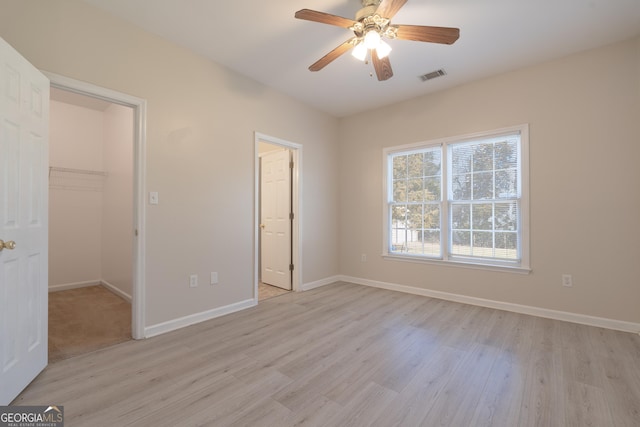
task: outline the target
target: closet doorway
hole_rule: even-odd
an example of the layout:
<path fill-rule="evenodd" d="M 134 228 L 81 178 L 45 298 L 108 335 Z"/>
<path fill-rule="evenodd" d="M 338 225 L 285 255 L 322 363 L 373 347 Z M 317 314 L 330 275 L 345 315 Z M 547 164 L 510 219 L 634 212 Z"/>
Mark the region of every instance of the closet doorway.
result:
<path fill-rule="evenodd" d="M 132 312 L 134 257 L 134 169 L 135 109 L 52 86 L 50 101 L 49 203 L 49 358 L 52 362 L 132 339 Z"/>

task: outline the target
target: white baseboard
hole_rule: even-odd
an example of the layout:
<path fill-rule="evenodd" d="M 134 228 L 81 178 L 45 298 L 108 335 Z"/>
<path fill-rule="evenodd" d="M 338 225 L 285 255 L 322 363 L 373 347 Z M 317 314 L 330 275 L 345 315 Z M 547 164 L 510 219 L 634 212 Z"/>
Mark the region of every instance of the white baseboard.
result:
<path fill-rule="evenodd" d="M 124 299 L 130 303 L 132 302 L 132 296 L 123 291 L 112 284 L 104 280 L 101 280 L 101 285 L 103 285 L 106 289 L 110 291 L 116 295 Z"/>
<path fill-rule="evenodd" d="M 151 326 L 145 327 L 144 337 L 149 338 L 178 329 L 229 314 L 255 306 L 258 303 L 253 299 L 249 299 L 232 304 L 203 312 L 190 315 L 164 322 Z"/>
<path fill-rule="evenodd" d="M 418 295 L 456 302 L 530 315 L 609 329 L 635 333 L 640 333 L 640 323 L 629 322 L 574 313 L 504 302 L 426 289 L 348 276 L 340 276 L 337 281 L 341 281 Z"/>
<path fill-rule="evenodd" d="M 87 287 L 103 285 L 107 289 L 117 295 L 121 297 L 131 303 L 132 299 L 131 295 L 127 294 L 110 283 L 104 280 L 100 279 L 87 281 L 62 284 L 49 286 L 48 291 L 53 292 L 75 289 Z"/>
<path fill-rule="evenodd" d="M 96 286 L 100 285 L 102 281 L 99 279 L 95 279 L 97 280 L 92 280 L 88 281 L 78 282 L 63 284 L 49 286 L 48 291 L 51 292 L 55 292 L 92 286 Z"/>
<path fill-rule="evenodd" d="M 319 287 L 327 285 L 340 281 L 342 276 L 333 276 L 327 278 L 312 282 L 303 284 L 301 288 L 302 291 L 305 291 L 313 289 Z"/>

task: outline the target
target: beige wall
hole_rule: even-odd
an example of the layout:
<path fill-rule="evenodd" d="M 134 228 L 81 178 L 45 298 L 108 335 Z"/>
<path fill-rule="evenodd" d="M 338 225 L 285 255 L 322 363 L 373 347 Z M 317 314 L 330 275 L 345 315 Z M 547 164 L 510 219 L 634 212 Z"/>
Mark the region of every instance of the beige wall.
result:
<path fill-rule="evenodd" d="M 640 210 L 640 168 L 637 163 L 640 158 L 640 39 L 635 39 L 451 89 L 342 120 L 340 128 L 340 271 L 350 276 L 487 299 L 640 323 L 640 229 L 637 224 Z M 530 123 L 530 162 L 531 274 L 524 275 L 382 260 L 382 147 L 397 145 L 500 128 L 523 123 Z M 562 273 L 573 274 L 574 287 L 561 287 Z M 360 261 L 361 253 L 369 255 L 366 264 Z"/>
<path fill-rule="evenodd" d="M 337 120 L 262 85 L 76 0 L 3 2 L 0 18 L 0 35 L 38 68 L 129 94 L 147 100 L 147 191 L 159 191 L 160 205 L 146 207 L 146 326 L 253 298 L 254 131 L 304 145 L 303 194 L 303 283 L 309 283 L 338 274 L 337 225 Z M 191 289 L 188 285 L 188 275 L 199 274 L 200 287 Z M 210 286 L 207 280 L 211 271 L 219 272 L 220 285 Z"/>
<path fill-rule="evenodd" d="M 103 202 L 101 254 L 102 280 L 121 291 L 129 297 L 133 295 L 132 283 L 133 273 L 133 238 L 134 234 L 133 215 L 133 159 L 134 137 L 133 109 L 112 103 L 104 112 L 104 138 L 103 155 L 104 167 L 109 177 L 105 180 L 102 194 Z"/>

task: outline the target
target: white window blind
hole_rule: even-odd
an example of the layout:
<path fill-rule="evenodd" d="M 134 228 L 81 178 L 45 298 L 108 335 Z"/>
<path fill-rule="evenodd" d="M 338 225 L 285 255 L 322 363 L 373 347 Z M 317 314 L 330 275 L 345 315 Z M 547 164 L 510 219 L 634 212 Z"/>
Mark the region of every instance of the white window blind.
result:
<path fill-rule="evenodd" d="M 495 138 L 490 138 L 461 143 L 449 144 L 449 185 L 450 239 L 449 254 L 453 257 L 468 257 L 518 261 L 520 257 L 520 199 L 519 160 L 520 134 L 516 133 Z"/>

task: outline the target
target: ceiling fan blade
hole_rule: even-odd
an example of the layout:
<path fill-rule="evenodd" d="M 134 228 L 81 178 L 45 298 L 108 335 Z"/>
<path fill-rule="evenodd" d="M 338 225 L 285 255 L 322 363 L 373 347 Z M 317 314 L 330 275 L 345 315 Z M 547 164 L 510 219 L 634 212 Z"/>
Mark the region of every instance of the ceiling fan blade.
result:
<path fill-rule="evenodd" d="M 410 25 L 399 25 L 396 39 L 427 42 L 445 44 L 453 44 L 459 37 L 460 30 L 457 28 L 425 26 Z"/>
<path fill-rule="evenodd" d="M 391 19 L 400 9 L 408 0 L 382 0 L 376 11 L 377 14 L 384 18 Z"/>
<path fill-rule="evenodd" d="M 324 56 L 319 60 L 310 66 L 309 69 L 311 71 L 318 71 L 320 70 L 343 54 L 353 47 L 353 40 L 356 39 L 355 37 L 348 40 Z"/>
<path fill-rule="evenodd" d="M 388 56 L 381 59 L 377 56 L 377 52 L 374 48 L 371 53 L 373 65 L 376 72 L 377 77 L 379 81 L 383 81 L 387 80 L 393 76 L 393 73 L 389 58 Z"/>
<path fill-rule="evenodd" d="M 355 21 L 350 19 L 322 12 L 307 9 L 303 9 L 295 12 L 295 18 L 316 22 L 337 26 L 345 28 L 349 28 L 355 24 Z"/>

